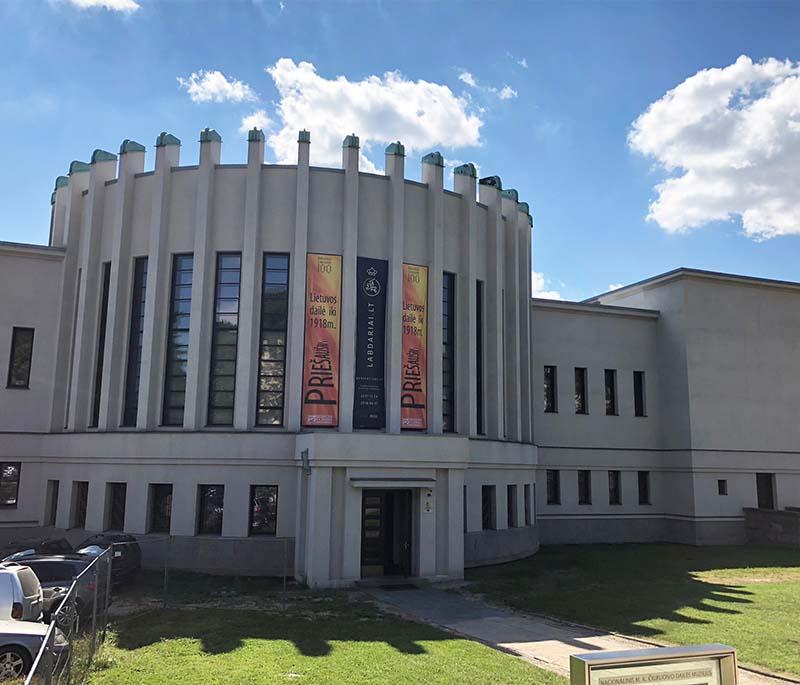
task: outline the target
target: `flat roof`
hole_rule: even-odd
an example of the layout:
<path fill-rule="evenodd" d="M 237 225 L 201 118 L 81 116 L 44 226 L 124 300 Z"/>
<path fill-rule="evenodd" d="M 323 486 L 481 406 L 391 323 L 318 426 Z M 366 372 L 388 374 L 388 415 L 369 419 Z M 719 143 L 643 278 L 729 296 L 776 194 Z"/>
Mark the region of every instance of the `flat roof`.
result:
<path fill-rule="evenodd" d="M 64 247 L 22 243 L 4 241 L 0 241 L 0 253 L 14 254 L 16 255 L 34 257 L 42 257 L 50 259 L 62 259 L 66 251 Z"/>
<path fill-rule="evenodd" d="M 586 302 L 577 302 L 537 298 L 532 298 L 532 305 L 537 308 L 558 311 L 564 311 L 594 314 L 651 319 L 657 319 L 660 314 L 659 310 L 610 305 Z"/>

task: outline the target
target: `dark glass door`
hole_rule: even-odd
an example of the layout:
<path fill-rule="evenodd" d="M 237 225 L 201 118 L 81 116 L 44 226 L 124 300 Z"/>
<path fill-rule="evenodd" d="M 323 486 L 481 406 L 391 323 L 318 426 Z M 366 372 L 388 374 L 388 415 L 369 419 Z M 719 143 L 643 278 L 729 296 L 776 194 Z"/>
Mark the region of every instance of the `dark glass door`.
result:
<path fill-rule="evenodd" d="M 757 473 L 757 492 L 758 508 L 763 509 L 775 509 L 774 490 L 774 474 L 768 473 Z"/>
<path fill-rule="evenodd" d="M 411 515 L 412 507 L 410 490 L 364 490 L 362 497 L 362 542 L 361 555 L 362 577 L 393 575 L 408 576 L 411 572 Z"/>

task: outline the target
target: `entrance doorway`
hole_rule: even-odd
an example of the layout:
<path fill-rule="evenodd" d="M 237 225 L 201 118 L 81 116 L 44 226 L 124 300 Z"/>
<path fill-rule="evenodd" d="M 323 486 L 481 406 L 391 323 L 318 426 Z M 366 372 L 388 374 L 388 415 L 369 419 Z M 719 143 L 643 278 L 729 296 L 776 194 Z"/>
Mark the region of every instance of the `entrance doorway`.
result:
<path fill-rule="evenodd" d="M 364 489 L 362 498 L 361 577 L 390 576 L 411 576 L 412 491 L 405 489 Z"/>

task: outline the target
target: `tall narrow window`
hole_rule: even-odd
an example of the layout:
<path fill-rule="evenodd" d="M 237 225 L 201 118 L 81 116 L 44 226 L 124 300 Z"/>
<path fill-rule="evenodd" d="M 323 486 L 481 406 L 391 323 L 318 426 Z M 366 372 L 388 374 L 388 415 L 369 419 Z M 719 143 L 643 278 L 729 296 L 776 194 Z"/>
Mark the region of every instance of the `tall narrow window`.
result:
<path fill-rule="evenodd" d="M 608 471 L 609 505 L 622 505 L 621 494 L 621 472 L 617 470 Z"/>
<path fill-rule="evenodd" d="M 55 526 L 57 518 L 58 501 L 60 481 L 58 480 L 47 480 L 46 498 L 45 525 L 51 526 Z"/>
<path fill-rule="evenodd" d="M 217 260 L 215 303 L 211 351 L 211 366 L 209 384 L 208 425 L 232 425 L 233 421 L 238 333 L 241 257 L 241 253 L 218 253 Z"/>
<path fill-rule="evenodd" d="M 651 503 L 650 486 L 650 473 L 647 471 L 638 471 L 638 485 L 639 505 L 648 505 Z"/>
<path fill-rule="evenodd" d="M 544 366 L 544 411 L 547 413 L 557 413 L 557 366 Z"/>
<path fill-rule="evenodd" d="M 529 527 L 532 523 L 532 484 L 524 484 L 524 509 L 525 525 Z"/>
<path fill-rule="evenodd" d="M 173 255 L 170 313 L 168 335 L 162 425 L 178 426 L 183 424 L 187 373 L 193 270 L 193 255 L 189 254 Z"/>
<path fill-rule="evenodd" d="M 126 504 L 126 499 L 127 487 L 126 483 L 117 483 L 107 483 L 107 499 L 108 507 L 106 525 L 106 530 L 121 531 L 124 529 Z"/>
<path fill-rule="evenodd" d="M 101 397 L 106 333 L 108 309 L 111 263 L 106 261 L 103 266 L 102 286 L 100 308 L 100 316 L 96 360 L 94 383 L 94 390 L 91 421 L 89 427 L 97 427 L 99 422 L 100 403 Z"/>
<path fill-rule="evenodd" d="M 484 290 L 482 281 L 478 280 L 476 283 L 476 338 L 475 342 L 476 348 L 476 388 L 477 420 L 477 433 L 481 435 L 485 434 L 484 421 L 484 404 L 483 369 L 484 365 L 483 356 L 483 298 Z"/>
<path fill-rule="evenodd" d="M 496 486 L 492 485 L 482 485 L 482 530 L 495 530 L 496 496 Z"/>
<path fill-rule="evenodd" d="M 588 414 L 587 395 L 587 368 L 577 367 L 574 370 L 574 402 L 576 414 Z"/>
<path fill-rule="evenodd" d="M 86 525 L 86 517 L 88 501 L 88 489 L 89 483 L 86 481 L 74 481 L 73 484 L 71 528 L 75 528 L 84 529 Z"/>
<path fill-rule="evenodd" d="M 250 510 L 249 535 L 276 535 L 278 503 L 278 485 L 252 485 L 250 489 Z"/>
<path fill-rule="evenodd" d="M 617 393 L 616 370 L 610 369 L 605 369 L 604 375 L 605 377 L 605 403 L 606 415 L 617 415 Z"/>
<path fill-rule="evenodd" d="M 19 462 L 4 462 L 0 464 L 0 506 L 5 507 L 16 507 L 18 503 L 19 484 L 21 465 Z"/>
<path fill-rule="evenodd" d="M 640 417 L 646 416 L 646 400 L 645 375 L 643 371 L 633 371 L 634 391 L 634 402 L 635 416 Z"/>
<path fill-rule="evenodd" d="M 756 473 L 757 499 L 757 505 L 759 509 L 767 509 L 771 510 L 775 509 L 775 475 L 772 473 Z"/>
<path fill-rule="evenodd" d="M 34 328 L 13 327 L 7 382 L 7 388 L 29 388 L 34 334 Z"/>
<path fill-rule="evenodd" d="M 507 484 L 507 526 L 510 528 L 518 526 L 517 509 L 517 484 Z"/>
<path fill-rule="evenodd" d="M 557 505 L 561 503 L 560 472 L 557 470 L 548 469 L 546 473 L 547 497 L 547 505 Z"/>
<path fill-rule="evenodd" d="M 456 302 L 455 275 L 446 271 L 443 275 L 442 306 L 443 327 L 442 335 L 442 415 L 444 432 L 455 432 L 455 426 L 455 306 Z"/>
<path fill-rule="evenodd" d="M 143 343 L 144 317 L 148 261 L 148 257 L 139 257 L 134 260 L 128 353 L 122 426 L 133 427 L 137 422 L 141 361 Z"/>
<path fill-rule="evenodd" d="M 205 535 L 221 535 L 222 531 L 224 498 L 224 485 L 198 485 L 198 523 L 197 528 L 198 534 Z"/>
<path fill-rule="evenodd" d="M 172 484 L 152 484 L 150 487 L 150 519 L 149 532 L 169 533 L 171 525 L 171 516 L 173 489 Z"/>
<path fill-rule="evenodd" d="M 578 501 L 579 505 L 590 505 L 592 502 L 591 487 L 591 471 L 587 470 L 578 470 Z"/>
<path fill-rule="evenodd" d="M 263 260 L 263 270 L 261 304 L 261 320 L 256 425 L 282 426 L 284 421 L 284 402 L 286 359 L 286 344 L 288 321 L 289 255 L 265 253 Z"/>

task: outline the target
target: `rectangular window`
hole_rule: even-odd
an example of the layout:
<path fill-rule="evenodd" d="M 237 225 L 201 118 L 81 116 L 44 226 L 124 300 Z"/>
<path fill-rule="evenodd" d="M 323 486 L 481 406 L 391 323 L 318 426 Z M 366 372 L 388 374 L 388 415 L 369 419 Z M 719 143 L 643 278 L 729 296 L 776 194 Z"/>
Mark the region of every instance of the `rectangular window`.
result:
<path fill-rule="evenodd" d="M 728 496 L 728 483 L 726 479 L 721 479 L 717 481 L 718 487 L 718 496 Z"/>
<path fill-rule="evenodd" d="M 201 535 L 221 535 L 222 531 L 224 496 L 224 485 L 198 485 L 198 515 L 197 532 Z"/>
<path fill-rule="evenodd" d="M 73 495 L 71 528 L 77 528 L 84 529 L 86 525 L 86 518 L 88 499 L 88 491 L 89 483 L 85 481 L 73 481 Z"/>
<path fill-rule="evenodd" d="M 211 349 L 211 362 L 207 421 L 209 425 L 233 425 L 233 420 L 238 336 L 239 299 L 240 293 L 241 253 L 218 253 L 217 258 L 215 305 Z"/>
<path fill-rule="evenodd" d="M 616 370 L 610 369 L 605 369 L 604 375 L 605 377 L 605 403 L 606 415 L 611 415 L 613 416 L 618 414 L 617 405 L 617 375 Z"/>
<path fill-rule="evenodd" d="M 646 417 L 646 397 L 645 374 L 643 371 L 633 371 L 634 391 L 634 402 L 635 416 L 640 417 Z"/>
<path fill-rule="evenodd" d="M 578 470 L 578 501 L 579 505 L 589 505 L 592 503 L 591 482 L 591 471 L 587 470 Z"/>
<path fill-rule="evenodd" d="M 126 502 L 126 495 L 127 487 L 126 483 L 107 483 L 107 500 L 108 504 L 106 530 L 119 531 L 124 530 Z"/>
<path fill-rule="evenodd" d="M 544 411 L 547 413 L 555 413 L 558 411 L 557 404 L 557 366 L 544 366 Z"/>
<path fill-rule="evenodd" d="M 638 471 L 638 483 L 639 505 L 647 505 L 651 504 L 650 489 L 650 473 L 647 471 Z"/>
<path fill-rule="evenodd" d="M 5 507 L 16 507 L 18 503 L 19 482 L 21 469 L 21 463 L 17 462 L 2 462 L 0 465 L 0 506 Z"/>
<path fill-rule="evenodd" d="M 617 470 L 608 471 L 609 505 L 622 505 L 621 488 L 621 472 Z"/>
<path fill-rule="evenodd" d="M 510 528 L 518 526 L 517 511 L 517 488 L 516 484 L 507 484 L 507 526 Z"/>
<path fill-rule="evenodd" d="M 34 334 L 34 328 L 13 327 L 10 356 L 7 379 L 7 388 L 29 388 Z"/>
<path fill-rule="evenodd" d="M 276 535 L 278 504 L 278 485 L 250 485 L 250 508 L 249 535 Z"/>
<path fill-rule="evenodd" d="M 102 382 L 108 309 L 111 263 L 106 261 L 103 265 L 102 287 L 100 309 L 100 318 L 98 332 L 98 338 L 96 358 L 92 412 L 90 427 L 97 427 L 99 422 L 100 403 L 102 388 Z"/>
<path fill-rule="evenodd" d="M 532 488 L 531 484 L 524 484 L 524 509 L 525 525 L 529 527 L 532 523 Z"/>
<path fill-rule="evenodd" d="M 46 498 L 45 525 L 50 526 L 55 526 L 56 524 L 59 490 L 60 483 L 59 480 L 47 480 Z"/>
<path fill-rule="evenodd" d="M 289 278 L 289 255 L 265 253 L 263 259 L 263 271 L 261 305 L 261 329 L 260 338 L 256 425 L 282 426 L 284 421 L 284 403 L 288 314 Z"/>
<path fill-rule="evenodd" d="M 757 487 L 757 504 L 759 509 L 767 509 L 771 510 L 775 508 L 774 481 L 775 477 L 773 473 L 756 473 Z"/>
<path fill-rule="evenodd" d="M 190 318 L 193 272 L 193 254 L 175 254 L 173 258 L 170 309 L 162 418 L 162 424 L 168 426 L 179 426 L 183 424 L 187 373 Z"/>
<path fill-rule="evenodd" d="M 547 505 L 559 505 L 561 500 L 560 495 L 561 490 L 560 487 L 560 472 L 557 470 L 547 470 L 546 475 L 547 483 L 546 481 L 547 489 Z"/>
<path fill-rule="evenodd" d="M 484 421 L 484 398 L 483 375 L 484 371 L 483 348 L 483 304 L 484 284 L 479 279 L 476 283 L 476 383 L 477 425 L 477 433 L 481 435 L 485 434 Z"/>
<path fill-rule="evenodd" d="M 587 368 L 577 367 L 574 370 L 574 383 L 575 387 L 574 400 L 576 414 L 588 414 L 587 393 Z"/>
<path fill-rule="evenodd" d="M 442 329 L 442 414 L 444 432 L 455 432 L 455 313 L 456 299 L 455 274 L 444 271 L 443 278 L 442 305 L 442 314 L 443 318 Z"/>
<path fill-rule="evenodd" d="M 496 487 L 493 485 L 482 485 L 482 530 L 495 530 L 496 494 Z"/>
<path fill-rule="evenodd" d="M 169 533 L 171 526 L 171 515 L 173 492 L 173 488 L 172 484 L 150 484 L 150 509 L 149 532 Z"/>
<path fill-rule="evenodd" d="M 148 261 L 147 257 L 134 258 L 131 308 L 130 312 L 129 339 L 122 426 L 135 427 L 137 422 L 141 361 L 143 342 L 146 288 Z"/>

